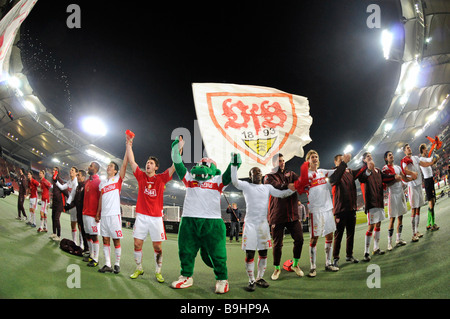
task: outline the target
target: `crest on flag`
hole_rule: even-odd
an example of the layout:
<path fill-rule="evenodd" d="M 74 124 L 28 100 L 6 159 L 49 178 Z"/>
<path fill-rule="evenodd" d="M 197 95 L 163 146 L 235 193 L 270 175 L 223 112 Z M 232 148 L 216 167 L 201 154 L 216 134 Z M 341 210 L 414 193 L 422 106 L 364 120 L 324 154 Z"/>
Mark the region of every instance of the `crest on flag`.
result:
<path fill-rule="evenodd" d="M 312 123 L 312 119 L 309 113 L 309 106 L 307 98 L 283 92 L 272 88 L 255 86 L 214 83 L 193 83 L 193 92 L 198 122 L 206 152 L 212 158 L 223 168 L 227 167 L 230 160 L 230 152 L 240 153 L 243 162 L 238 172 L 239 178 L 248 177 L 248 172 L 251 168 L 256 166 L 260 168 L 263 174 L 269 173 L 273 168 L 271 159 L 278 153 L 282 153 L 286 161 L 295 156 L 303 157 L 303 146 L 312 141 L 309 135 L 309 129 Z"/>

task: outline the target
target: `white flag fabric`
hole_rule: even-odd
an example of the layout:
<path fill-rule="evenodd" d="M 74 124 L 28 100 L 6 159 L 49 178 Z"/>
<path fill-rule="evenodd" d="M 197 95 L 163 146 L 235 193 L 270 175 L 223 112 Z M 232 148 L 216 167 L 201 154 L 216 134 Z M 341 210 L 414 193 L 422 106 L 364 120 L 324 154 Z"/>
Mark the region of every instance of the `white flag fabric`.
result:
<path fill-rule="evenodd" d="M 12 45 L 18 30 L 20 26 L 27 16 L 37 1 L 38 0 L 21 0 L 1 19 L 0 24 L 0 82 L 4 81 L 7 77 L 7 74 L 9 70 L 9 59 L 10 49 Z"/>
<path fill-rule="evenodd" d="M 249 170 L 253 167 L 259 167 L 264 175 L 271 172 L 273 168 L 272 158 L 279 153 L 283 154 L 286 162 L 295 156 L 304 157 L 303 147 L 312 141 L 309 135 L 312 118 L 309 113 L 309 103 L 306 97 L 290 94 L 273 88 L 257 86 L 215 83 L 193 83 L 193 93 L 198 123 L 207 155 L 217 163 L 218 168 L 224 170 L 230 162 L 232 152 L 241 153 L 242 165 L 238 172 L 238 178 L 245 178 L 249 176 Z"/>

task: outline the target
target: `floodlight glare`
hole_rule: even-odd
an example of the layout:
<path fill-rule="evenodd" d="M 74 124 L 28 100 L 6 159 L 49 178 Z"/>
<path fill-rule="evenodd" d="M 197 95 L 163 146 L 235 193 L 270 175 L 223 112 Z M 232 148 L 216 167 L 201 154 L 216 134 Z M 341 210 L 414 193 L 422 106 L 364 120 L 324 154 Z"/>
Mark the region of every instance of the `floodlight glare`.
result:
<path fill-rule="evenodd" d="M 83 131 L 91 135 L 98 136 L 105 136 L 107 132 L 107 130 L 105 124 L 99 119 L 95 117 L 87 117 L 83 119 L 81 124 L 82 126 Z"/>
<path fill-rule="evenodd" d="M 385 131 L 385 132 L 389 132 L 392 128 L 392 124 L 390 123 L 386 123 L 384 127 Z"/>
<path fill-rule="evenodd" d="M 7 81 L 8 81 L 8 85 L 12 88 L 16 89 L 20 87 L 21 85 L 21 80 L 14 76 L 10 77 L 9 77 Z"/>
<path fill-rule="evenodd" d="M 393 34 L 387 30 L 386 29 L 382 31 L 381 38 L 381 42 L 383 50 L 383 55 L 386 60 L 389 59 L 390 52 L 392 44 L 393 36 Z"/>
<path fill-rule="evenodd" d="M 29 101 L 24 101 L 23 104 L 24 107 L 29 111 L 36 114 L 36 109 L 33 103 Z"/>
<path fill-rule="evenodd" d="M 407 91 L 411 91 L 416 85 L 420 71 L 420 66 L 416 61 L 411 67 L 408 72 L 407 76 L 404 81 L 404 89 Z"/>
<path fill-rule="evenodd" d="M 352 151 L 353 150 L 353 146 L 349 144 L 350 145 L 347 145 L 343 152 L 345 153 L 343 154 L 346 154 Z"/>

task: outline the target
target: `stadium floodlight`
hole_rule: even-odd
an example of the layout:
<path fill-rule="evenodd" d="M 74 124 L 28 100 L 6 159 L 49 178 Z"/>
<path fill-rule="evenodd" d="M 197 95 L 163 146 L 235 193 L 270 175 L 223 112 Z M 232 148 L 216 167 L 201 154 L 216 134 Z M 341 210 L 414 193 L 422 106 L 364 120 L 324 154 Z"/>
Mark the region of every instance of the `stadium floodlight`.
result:
<path fill-rule="evenodd" d="M 415 136 L 416 137 L 420 135 L 421 133 L 422 135 L 423 130 L 422 129 L 418 129 L 420 130 L 416 131 Z"/>
<path fill-rule="evenodd" d="M 11 76 L 13 77 L 8 77 L 8 78 L 7 82 L 10 87 L 16 89 L 18 89 L 21 85 L 21 81 L 15 76 Z"/>
<path fill-rule="evenodd" d="M 418 78 L 420 71 L 420 66 L 416 61 L 411 67 L 404 81 L 404 87 L 405 91 L 410 91 L 416 86 Z"/>
<path fill-rule="evenodd" d="M 385 30 L 382 31 L 381 38 L 381 42 L 383 51 L 383 55 L 386 60 L 390 59 L 389 58 L 391 48 L 393 39 L 393 34 L 389 31 L 385 29 Z"/>
<path fill-rule="evenodd" d="M 427 118 L 427 122 L 430 123 L 435 121 L 438 115 L 438 112 L 437 111 L 433 113 Z"/>
<path fill-rule="evenodd" d="M 390 123 L 386 123 L 384 127 L 385 132 L 389 132 L 392 128 L 392 124 Z"/>
<path fill-rule="evenodd" d="M 32 102 L 28 101 L 24 101 L 23 104 L 24 107 L 29 111 L 35 114 L 37 113 L 36 110 L 35 106 Z"/>
<path fill-rule="evenodd" d="M 53 157 L 52 162 L 56 163 L 60 163 L 60 160 L 56 158 L 54 158 Z"/>
<path fill-rule="evenodd" d="M 351 146 L 350 144 L 346 146 L 343 152 L 345 154 L 349 153 L 354 149 L 352 145 Z"/>
<path fill-rule="evenodd" d="M 373 145 L 369 145 L 371 146 L 368 146 L 367 150 L 368 152 L 372 152 L 375 148 Z"/>
<path fill-rule="evenodd" d="M 99 136 L 101 137 L 106 135 L 107 131 L 107 129 L 103 121 L 96 117 L 87 117 L 82 120 L 81 124 L 83 131 L 84 131 L 89 134 L 95 136 Z"/>

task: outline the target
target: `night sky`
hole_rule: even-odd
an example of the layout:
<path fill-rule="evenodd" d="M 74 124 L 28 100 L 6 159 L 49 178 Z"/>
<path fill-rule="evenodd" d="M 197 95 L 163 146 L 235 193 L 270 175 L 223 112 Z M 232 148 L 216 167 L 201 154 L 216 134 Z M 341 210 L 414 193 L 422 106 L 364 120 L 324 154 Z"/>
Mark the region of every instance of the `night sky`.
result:
<path fill-rule="evenodd" d="M 192 82 L 217 82 L 266 86 L 308 98 L 313 119 L 310 134 L 313 141 L 304 147 L 305 153 L 312 148 L 319 152 L 322 168 L 333 167 L 333 156 L 342 151 L 347 144 L 354 144 L 355 154 L 374 133 L 389 106 L 399 78 L 400 64 L 384 60 L 380 41 L 381 29 L 390 27 L 399 20 L 399 9 L 394 1 L 331 0 L 321 1 L 232 1 L 215 2 L 194 1 L 153 3 L 135 2 L 81 1 L 45 1 L 39 0 L 22 26 L 22 55 L 27 76 L 36 94 L 53 114 L 66 126 L 81 134 L 79 122 L 83 116 L 94 115 L 101 117 L 108 125 L 108 135 L 96 141 L 96 145 L 122 159 L 125 149 L 124 131 L 129 128 L 136 133 L 134 149 L 137 162 L 142 167 L 150 154 L 159 157 L 162 170 L 171 165 L 170 154 L 171 132 L 178 127 L 187 128 L 193 136 L 196 117 L 191 86 Z M 69 29 L 66 24 L 67 5 L 77 3 L 81 9 L 81 29 Z M 371 13 L 365 11 L 371 3 L 381 7 L 381 28 L 370 29 L 365 22 Z M 288 162 L 287 167 L 298 172 L 303 159 L 296 158 Z"/>

